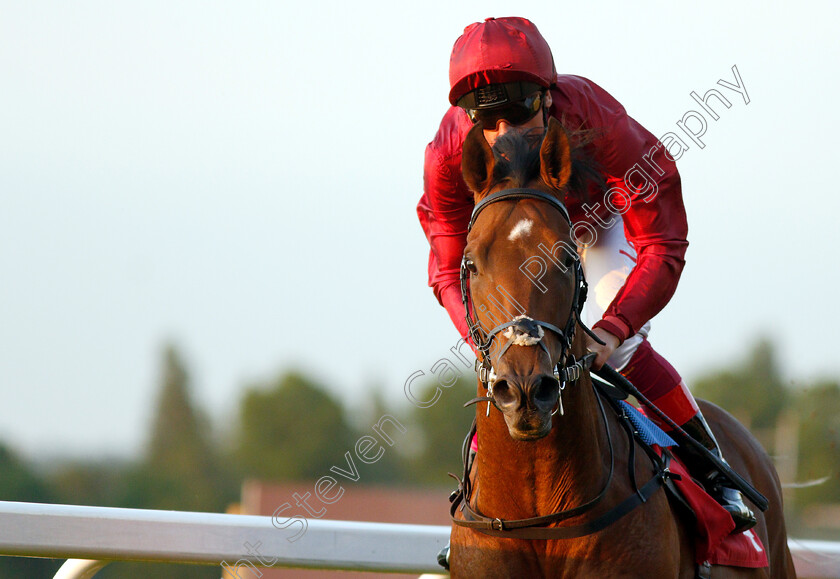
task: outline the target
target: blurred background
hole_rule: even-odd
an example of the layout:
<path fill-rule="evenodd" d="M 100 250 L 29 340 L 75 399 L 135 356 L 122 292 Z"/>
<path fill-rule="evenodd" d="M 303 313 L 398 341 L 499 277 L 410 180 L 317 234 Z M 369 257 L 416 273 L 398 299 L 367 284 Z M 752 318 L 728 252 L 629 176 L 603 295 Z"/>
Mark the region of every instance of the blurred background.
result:
<path fill-rule="evenodd" d="M 458 336 L 426 284 L 427 245 L 414 211 L 422 190 L 422 154 L 447 107 L 449 51 L 465 26 L 489 16 L 511 15 L 508 3 L 403 5 L 373 1 L 299 3 L 225 2 L 34 2 L 0 2 L 0 396 L 0 500 L 250 513 L 256 488 L 309 488 L 387 413 L 405 427 L 377 463 L 359 466 L 359 482 L 346 485 L 345 505 L 366 489 L 407 488 L 438 501 L 445 520 L 450 472 L 458 472 L 459 446 L 472 412 L 459 407 L 473 393 L 472 377 L 450 352 Z M 687 111 L 700 109 L 690 95 L 718 87 L 733 103 L 679 161 L 690 228 L 687 266 L 675 298 L 653 322 L 652 342 L 687 378 L 696 395 L 717 401 L 747 424 L 775 458 L 784 484 L 792 536 L 840 540 L 840 362 L 828 333 L 840 324 L 835 295 L 840 234 L 832 219 L 840 207 L 830 175 L 838 126 L 838 5 L 827 2 L 708 2 L 691 7 L 651 1 L 536 5 L 519 14 L 534 21 L 552 46 L 559 71 L 589 77 L 616 96 L 633 116 L 658 137 L 672 130 Z M 51 576 L 59 563 L 0 558 L 0 577 Z M 420 370 L 411 392 L 428 400 L 439 378 L 447 383 L 438 402 L 425 410 L 408 404 L 403 387 Z M 218 569 L 153 566 L 156 577 L 219 577 Z M 147 567 L 124 564 L 102 572 L 114 577 L 149 576 Z M 737 66 L 751 102 L 715 83 L 735 81 L 731 67 Z M 435 372 L 444 358 L 461 371 Z"/>

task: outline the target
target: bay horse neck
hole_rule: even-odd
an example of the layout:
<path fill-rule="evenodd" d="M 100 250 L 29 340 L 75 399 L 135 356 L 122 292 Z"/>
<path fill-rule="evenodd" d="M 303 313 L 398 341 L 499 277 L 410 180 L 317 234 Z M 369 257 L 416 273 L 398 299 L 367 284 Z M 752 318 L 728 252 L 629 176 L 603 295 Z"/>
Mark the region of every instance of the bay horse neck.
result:
<path fill-rule="evenodd" d="M 588 502 L 607 481 L 611 457 L 603 418 L 588 373 L 563 391 L 564 414 L 555 416 L 551 432 L 544 438 L 534 441 L 519 441 L 512 439 L 500 412 L 493 410 L 487 415 L 484 404 L 477 407 L 478 450 L 474 472 L 479 490 L 476 494 L 476 507 L 499 518 L 525 518 L 574 508 Z M 572 350 L 578 358 L 585 353 L 583 333 L 578 332 Z M 483 387 L 479 383 L 478 394 L 483 394 Z"/>
<path fill-rule="evenodd" d="M 609 454 L 603 420 L 588 374 L 568 385 L 558 398 L 560 384 L 552 375 L 557 363 L 565 364 L 569 353 L 580 359 L 586 352 L 584 333 L 575 329 L 579 280 L 577 255 L 571 237 L 572 224 L 563 202 L 572 171 L 569 140 L 562 126 L 551 121 L 544 134 L 511 132 L 498 138 L 491 150 L 478 126 L 472 130 L 465 141 L 462 162 L 466 182 L 477 195 L 461 276 L 470 275 L 469 301 L 483 314 L 488 339 L 504 343 L 492 363 L 497 373 L 494 390 L 488 393 L 499 408 L 486 415 L 484 406 L 477 408 L 478 451 L 475 471 L 478 477 L 477 507 L 499 518 L 524 518 L 571 508 L 588 502 L 609 478 Z M 539 289 L 522 274 L 521 263 L 540 247 L 562 247 L 569 248 L 564 260 L 559 258 Z M 475 301 L 476 296 L 488 295 L 496 290 L 505 295 L 492 302 L 500 313 L 519 309 L 525 316 L 504 335 L 494 332 L 507 326 L 504 319 L 492 322 L 488 307 Z M 566 413 L 553 412 L 561 400 Z M 468 308 L 467 322 L 472 323 Z"/>

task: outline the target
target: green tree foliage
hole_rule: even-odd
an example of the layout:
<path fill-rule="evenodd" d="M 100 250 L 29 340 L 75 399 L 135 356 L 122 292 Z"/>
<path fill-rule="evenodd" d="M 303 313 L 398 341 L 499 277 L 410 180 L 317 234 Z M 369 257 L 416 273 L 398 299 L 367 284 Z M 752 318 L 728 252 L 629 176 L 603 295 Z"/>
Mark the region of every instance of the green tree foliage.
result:
<path fill-rule="evenodd" d="M 126 473 L 120 485 L 122 492 L 116 502 L 122 506 L 152 509 L 201 511 L 223 511 L 227 504 L 236 500 L 236 492 L 230 488 L 213 444 L 208 422 L 192 401 L 188 374 L 181 358 L 175 347 L 170 345 L 164 350 L 159 394 L 157 398 L 152 426 L 145 454 L 140 463 Z M 132 579 L 151 576 L 161 579 L 210 579 L 219 577 L 219 568 L 206 566 L 150 564 L 119 562 L 110 565 L 97 575 L 107 579 L 115 578 Z"/>
<path fill-rule="evenodd" d="M 412 406 L 409 418 L 411 424 L 419 439 L 419 452 L 409 460 L 408 469 L 413 483 L 440 486 L 451 485 L 454 481 L 448 476 L 450 472 L 460 477 L 463 469 L 461 455 L 462 444 L 476 413 L 475 405 L 464 409 L 463 404 L 477 395 L 475 377 L 471 374 L 458 380 L 450 388 L 440 388 L 441 396 L 434 404 L 427 408 Z M 419 386 L 415 396 L 420 401 L 432 400 L 436 391 L 440 386 L 436 380 L 432 380 Z"/>
<path fill-rule="evenodd" d="M 408 433 L 398 435 L 391 431 L 395 438 L 395 445 L 391 447 L 383 445 L 385 452 L 379 460 L 372 464 L 364 464 L 364 472 L 360 473 L 364 478 L 364 484 L 394 484 L 411 482 L 406 472 L 404 457 Z M 388 406 L 379 386 L 373 386 L 368 399 L 364 401 L 363 407 L 354 413 L 354 422 L 357 431 L 355 441 L 362 435 L 374 435 L 372 427 L 386 414 L 394 417 L 404 425 L 405 419 L 396 410 Z"/>
<path fill-rule="evenodd" d="M 71 462 L 57 466 L 49 477 L 49 482 L 55 493 L 56 501 L 62 504 L 69 504 L 103 506 L 126 506 L 120 502 L 123 493 L 122 489 L 125 483 L 126 472 L 129 468 L 129 464 L 116 464 L 112 461 L 103 462 Z"/>
<path fill-rule="evenodd" d="M 277 481 L 316 479 L 329 472 L 330 466 L 344 463 L 344 453 L 353 448 L 356 438 L 345 417 L 342 405 L 319 384 L 299 372 L 292 371 L 279 376 L 273 383 L 251 387 L 245 393 L 240 404 L 235 458 L 245 476 Z"/>
<path fill-rule="evenodd" d="M 789 394 L 785 387 L 779 370 L 773 345 L 764 338 L 755 345 L 745 361 L 738 363 L 733 367 L 715 371 L 694 381 L 691 388 L 696 396 L 714 402 L 734 415 L 748 426 L 755 429 L 774 428 L 780 412 L 788 402 Z"/>
<path fill-rule="evenodd" d="M 7 446 L 0 443 L 0 500 L 9 501 L 32 502 L 53 502 L 53 493 L 49 490 L 44 482 L 29 465 Z"/>
<path fill-rule="evenodd" d="M 144 459 L 127 477 L 126 494 L 123 498 L 124 506 L 179 510 L 212 511 L 223 510 L 233 497 L 226 493 L 225 479 L 220 460 L 213 446 L 208 423 L 200 411 L 195 408 L 191 399 L 188 375 L 181 359 L 175 348 L 169 345 L 164 352 L 161 382 L 151 433 Z"/>
<path fill-rule="evenodd" d="M 798 466 L 798 482 L 811 481 L 829 477 L 823 484 L 797 489 L 797 500 L 800 504 L 840 502 L 840 385 L 835 382 L 822 382 L 806 389 L 798 396 L 796 407 L 800 415 L 799 442 L 800 454 Z"/>

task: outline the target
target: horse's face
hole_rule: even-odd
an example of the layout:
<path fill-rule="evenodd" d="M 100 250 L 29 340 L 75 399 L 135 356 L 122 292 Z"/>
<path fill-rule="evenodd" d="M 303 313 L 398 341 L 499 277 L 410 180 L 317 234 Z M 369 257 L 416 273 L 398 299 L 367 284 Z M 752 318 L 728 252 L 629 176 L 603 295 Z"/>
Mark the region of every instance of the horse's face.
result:
<path fill-rule="evenodd" d="M 533 323 L 535 319 L 564 329 L 572 312 L 575 282 L 575 253 L 569 224 L 558 209 L 542 200 L 524 199 L 491 203 L 482 210 L 469 233 L 465 252 L 473 309 L 481 328 L 486 332 L 521 315 L 528 317 L 494 336 L 490 356 L 495 375 L 491 393 L 503 414 L 510 434 L 516 440 L 531 440 L 545 437 L 552 428 L 552 415 L 558 407 L 560 392 L 554 369 L 565 348 L 560 336 Z M 530 162 L 523 152 L 529 148 L 528 140 L 520 134 L 500 139 L 491 150 L 480 130 L 474 128 L 465 140 L 462 165 L 465 181 L 475 193 L 477 202 L 498 190 L 522 187 L 537 189 L 561 200 L 571 172 L 568 138 L 559 123 L 552 118 L 539 151 L 539 165 L 536 159 L 538 141 L 531 140 Z M 536 261 L 549 266 L 537 283 L 532 278 Z M 530 171 L 517 165 L 531 164 Z M 514 342 L 500 355 L 508 341 Z"/>

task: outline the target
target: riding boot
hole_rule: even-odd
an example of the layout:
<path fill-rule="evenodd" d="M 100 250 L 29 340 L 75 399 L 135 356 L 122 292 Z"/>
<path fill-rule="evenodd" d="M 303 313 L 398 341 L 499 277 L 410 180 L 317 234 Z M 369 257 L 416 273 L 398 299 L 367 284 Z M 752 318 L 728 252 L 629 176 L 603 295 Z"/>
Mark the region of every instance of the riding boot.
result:
<path fill-rule="evenodd" d="M 681 445 L 678 450 L 679 454 L 694 477 L 698 479 L 706 490 L 732 517 L 736 526 L 732 533 L 739 533 L 751 528 L 756 525 L 755 515 L 745 503 L 741 492 L 731 487 L 731 483 L 725 478 L 710 460 L 690 445 Z M 718 444 L 705 419 L 699 410 L 694 416 L 681 426 L 684 431 L 725 463 Z"/>

